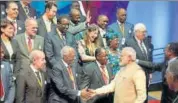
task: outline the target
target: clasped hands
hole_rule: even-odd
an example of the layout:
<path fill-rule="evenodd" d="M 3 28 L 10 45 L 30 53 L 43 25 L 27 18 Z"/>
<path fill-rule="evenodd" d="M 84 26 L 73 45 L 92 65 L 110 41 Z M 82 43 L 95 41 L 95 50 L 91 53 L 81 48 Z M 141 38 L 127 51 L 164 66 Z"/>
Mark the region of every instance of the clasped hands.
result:
<path fill-rule="evenodd" d="M 82 100 L 85 100 L 86 101 L 92 98 L 97 95 L 95 91 L 96 90 L 90 89 L 84 88 L 86 89 L 82 89 L 81 92 L 81 96 Z"/>

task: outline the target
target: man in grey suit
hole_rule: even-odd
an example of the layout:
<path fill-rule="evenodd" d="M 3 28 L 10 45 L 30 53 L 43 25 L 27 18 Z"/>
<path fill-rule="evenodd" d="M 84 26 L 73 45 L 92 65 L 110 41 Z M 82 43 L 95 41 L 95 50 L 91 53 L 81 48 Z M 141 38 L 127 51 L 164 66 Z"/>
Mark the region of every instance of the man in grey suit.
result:
<path fill-rule="evenodd" d="M 18 2 L 19 11 L 19 15 L 18 15 L 17 19 L 23 21 L 24 23 L 26 19 L 30 17 L 35 18 L 36 18 L 37 14 L 36 16 L 36 10 L 34 9 L 30 6 L 31 0 L 22 0 Z"/>
<path fill-rule="evenodd" d="M 52 2 L 48 2 L 45 6 L 45 11 L 44 15 L 41 16 L 38 20 L 38 28 L 39 26 L 38 31 L 38 35 L 42 36 L 43 37 L 44 37 L 50 32 L 54 29 L 55 25 L 53 20 L 56 15 L 57 9 L 57 5 L 56 4 Z"/>
<path fill-rule="evenodd" d="M 31 52 L 29 57 L 30 57 L 31 64 L 26 66 L 21 72 L 20 70 L 19 76 L 18 74 L 16 82 L 17 86 L 16 99 L 16 103 L 45 103 L 44 99 L 45 89 L 45 79 L 43 71 L 44 71 L 45 67 L 45 62 L 46 64 L 45 57 L 45 56 L 43 52 L 38 50 L 35 50 Z"/>
<path fill-rule="evenodd" d="M 110 82 L 113 78 L 112 71 L 110 65 L 107 64 L 107 55 L 106 50 L 105 50 L 102 48 L 97 48 L 95 52 L 96 62 L 93 62 L 89 64 L 84 67 L 84 73 L 82 78 L 82 82 L 80 86 L 81 90 L 83 88 L 89 87 L 87 88 L 95 89 L 99 88 L 110 83 Z M 106 94 L 108 95 L 98 96 L 92 99 L 87 101 L 87 103 L 110 103 L 114 102 L 112 100 L 113 97 L 112 94 Z"/>
<path fill-rule="evenodd" d="M 117 11 L 116 15 L 118 20 L 110 25 L 109 24 L 109 28 L 113 29 L 115 33 L 116 32 L 118 34 L 119 42 L 119 48 L 123 48 L 122 47 L 125 43 L 126 39 L 130 38 L 131 37 L 132 37 L 133 28 L 133 24 L 126 22 L 126 20 L 127 14 L 125 9 L 123 8 L 118 8 Z"/>
<path fill-rule="evenodd" d="M 126 40 L 125 45 L 127 47 L 132 47 L 136 52 L 137 53 L 136 58 L 140 60 L 147 61 L 152 61 L 148 59 L 150 58 L 149 57 L 151 53 L 150 52 L 148 49 L 148 45 L 146 41 L 145 40 L 145 36 L 147 31 L 146 30 L 146 26 L 142 23 L 137 23 L 134 27 L 134 36 L 132 36 L 132 38 Z M 149 74 L 152 73 L 152 70 L 149 69 L 143 66 L 142 67 L 144 70 L 146 75 L 147 81 L 146 80 L 147 86 L 147 90 L 148 90 Z"/>
<path fill-rule="evenodd" d="M 76 48 L 76 42 L 73 35 L 71 33 L 67 32 L 67 30 L 69 26 L 69 20 L 66 16 L 62 16 L 58 18 L 57 23 L 57 28 L 55 29 L 46 36 L 44 44 L 45 44 L 44 47 L 44 51 L 46 56 L 47 64 L 48 67 L 51 67 L 57 63 L 58 63 L 58 60 L 62 58 L 60 56 L 60 52 L 63 47 L 67 45 L 72 46 L 74 48 Z"/>
<path fill-rule="evenodd" d="M 44 38 L 38 35 L 37 36 L 37 31 L 38 27 L 36 19 L 30 18 L 28 18 L 25 23 L 25 27 L 26 29 L 25 33 L 20 34 L 15 36 L 16 41 L 17 40 L 20 50 L 19 49 L 20 53 L 20 58 L 19 56 L 21 63 L 21 67 L 23 67 L 27 65 L 29 65 L 30 61 L 29 55 L 32 50 L 43 50 L 44 42 Z M 20 71 L 20 67 L 18 71 L 18 72 Z"/>
<path fill-rule="evenodd" d="M 75 51 L 72 47 L 68 46 L 64 46 L 61 51 L 61 55 L 62 59 L 57 63 L 53 66 L 52 70 L 49 75 L 51 79 L 51 89 L 49 99 L 49 103 L 80 103 L 80 99 L 88 99 L 91 97 L 92 93 L 85 88 L 85 89 L 80 90 L 78 89 L 76 75 L 77 77 L 76 70 L 76 66 L 74 62 L 75 57 L 76 55 Z"/>
<path fill-rule="evenodd" d="M 169 64 L 169 65 L 166 72 L 166 78 L 169 88 L 175 92 L 178 92 L 178 59 L 173 61 Z M 172 103 L 178 103 L 178 95 L 173 101 Z M 167 103 L 166 101 L 165 103 Z"/>
<path fill-rule="evenodd" d="M 16 2 L 11 1 L 7 3 L 6 14 L 7 12 L 7 16 L 8 17 L 4 18 L 12 22 L 15 28 L 15 32 L 14 35 L 22 33 L 25 31 L 24 27 L 24 23 L 22 21 L 18 20 L 17 21 L 17 17 L 19 13 L 19 9 L 17 4 L 16 3 Z"/>
<path fill-rule="evenodd" d="M 86 21 L 84 22 L 80 22 L 80 11 L 77 9 L 71 9 L 69 16 L 70 15 L 71 22 L 70 20 L 69 27 L 68 32 L 69 32 L 74 35 L 76 35 L 76 34 L 85 30 L 87 26 L 91 19 L 90 15 L 88 14 L 86 18 Z"/>

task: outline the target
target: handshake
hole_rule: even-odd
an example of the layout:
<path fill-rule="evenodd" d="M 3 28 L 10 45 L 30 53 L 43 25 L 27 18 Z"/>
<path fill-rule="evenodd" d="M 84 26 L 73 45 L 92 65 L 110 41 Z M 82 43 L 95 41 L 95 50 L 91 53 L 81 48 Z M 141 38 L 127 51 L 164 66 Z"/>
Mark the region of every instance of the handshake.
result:
<path fill-rule="evenodd" d="M 85 101 L 86 101 L 92 98 L 97 95 L 96 91 L 92 89 L 90 89 L 84 88 L 86 89 L 82 89 L 81 92 L 81 99 Z"/>

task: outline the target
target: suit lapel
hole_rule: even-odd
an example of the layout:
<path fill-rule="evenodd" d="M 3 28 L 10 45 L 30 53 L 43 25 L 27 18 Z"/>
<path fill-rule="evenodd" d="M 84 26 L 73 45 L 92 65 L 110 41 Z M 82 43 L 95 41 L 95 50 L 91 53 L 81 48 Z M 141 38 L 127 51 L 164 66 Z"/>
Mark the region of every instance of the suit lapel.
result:
<path fill-rule="evenodd" d="M 111 67 L 108 65 L 106 65 L 109 77 L 109 82 L 113 79 L 112 70 L 111 72 Z"/>
<path fill-rule="evenodd" d="M 76 79 L 76 75 L 75 66 L 73 65 L 72 67 L 72 71 L 73 75 L 76 88 L 77 89 L 78 88 Z"/>
<path fill-rule="evenodd" d="M 40 48 L 38 46 L 39 42 L 36 36 L 34 38 L 34 45 L 33 50 L 38 49 Z"/>
<path fill-rule="evenodd" d="M 97 75 L 98 75 L 98 79 L 99 78 L 101 82 L 100 82 L 103 86 L 105 84 L 104 80 L 103 80 L 101 72 L 99 67 L 98 66 L 98 65 L 95 61 L 95 65 L 92 67 L 97 67 L 93 70 L 95 70 Z"/>
<path fill-rule="evenodd" d="M 28 57 L 29 54 L 28 49 L 28 44 L 27 44 L 25 39 L 25 35 L 24 33 L 21 37 L 21 40 L 24 45 L 25 46 L 21 48 L 25 48 L 23 50 L 27 57 Z"/>
<path fill-rule="evenodd" d="M 41 27 L 42 25 L 44 29 L 47 34 L 47 31 L 45 23 L 43 19 L 43 15 L 41 18 L 41 23 L 40 21 L 41 25 Z"/>
<path fill-rule="evenodd" d="M 41 88 L 40 84 L 38 83 L 37 78 L 31 67 L 29 68 L 29 72 L 28 72 L 30 77 L 34 83 L 35 83 L 37 87 Z"/>
<path fill-rule="evenodd" d="M 6 56 L 9 56 L 9 53 L 3 41 L 2 40 L 2 45 L 4 52 Z"/>

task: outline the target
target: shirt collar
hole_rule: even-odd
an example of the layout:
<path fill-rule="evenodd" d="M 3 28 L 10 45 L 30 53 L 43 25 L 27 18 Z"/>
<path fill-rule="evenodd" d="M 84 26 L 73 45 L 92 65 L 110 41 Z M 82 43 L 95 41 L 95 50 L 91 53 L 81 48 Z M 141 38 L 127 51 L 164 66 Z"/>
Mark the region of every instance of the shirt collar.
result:
<path fill-rule="evenodd" d="M 140 40 L 135 36 L 134 36 L 138 44 L 142 43 L 141 42 L 141 40 Z"/>
<path fill-rule="evenodd" d="M 62 59 L 62 61 L 64 64 L 67 69 L 69 65 Z"/>
<path fill-rule="evenodd" d="M 99 67 L 100 68 L 101 68 L 101 64 L 96 60 L 96 62 Z M 105 66 L 104 65 L 104 67 L 105 67 Z"/>
<path fill-rule="evenodd" d="M 45 14 L 44 14 L 42 18 L 43 18 L 44 21 L 51 22 L 47 17 Z"/>
<path fill-rule="evenodd" d="M 176 57 L 172 58 L 168 61 L 168 64 L 175 60 L 176 59 L 178 58 Z"/>
<path fill-rule="evenodd" d="M 14 22 L 15 21 L 16 24 L 16 21 L 17 20 L 13 20 L 13 19 L 7 16 L 7 20 L 12 21 L 10 22 Z"/>
<path fill-rule="evenodd" d="M 30 66 L 34 73 L 39 72 L 39 70 L 38 70 L 31 64 Z"/>
<path fill-rule="evenodd" d="M 123 24 L 118 20 L 117 21 L 117 22 L 119 25 Z"/>

